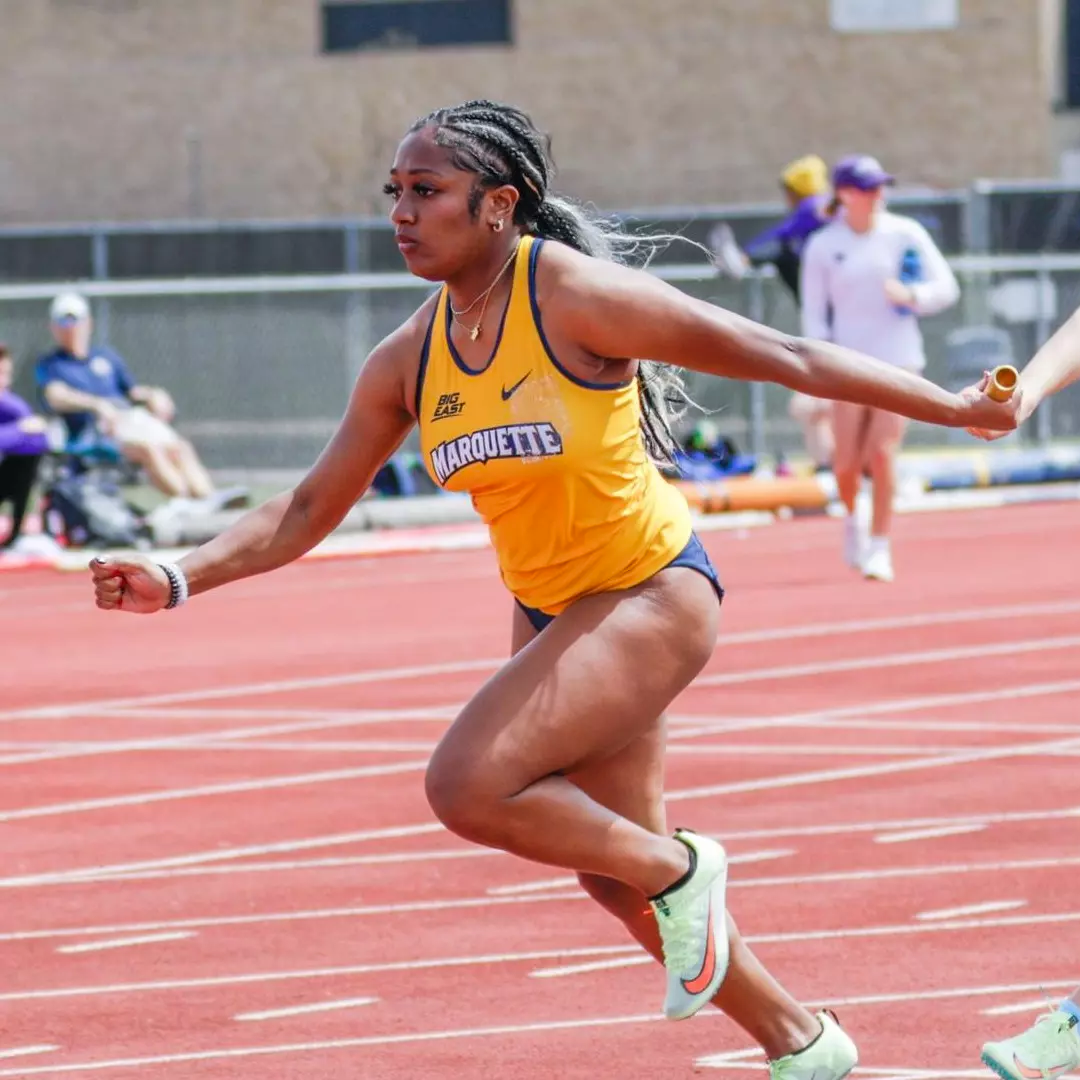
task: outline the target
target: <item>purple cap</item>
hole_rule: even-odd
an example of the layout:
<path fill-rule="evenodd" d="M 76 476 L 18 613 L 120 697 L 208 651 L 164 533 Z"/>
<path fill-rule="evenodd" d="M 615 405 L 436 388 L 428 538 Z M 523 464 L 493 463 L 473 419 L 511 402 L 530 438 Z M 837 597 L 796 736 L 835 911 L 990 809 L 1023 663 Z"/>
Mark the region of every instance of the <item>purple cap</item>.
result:
<path fill-rule="evenodd" d="M 834 166 L 832 181 L 834 189 L 840 187 L 854 187 L 864 191 L 870 191 L 895 182 L 895 178 L 885 170 L 876 158 L 866 155 L 853 155 L 842 159 Z"/>

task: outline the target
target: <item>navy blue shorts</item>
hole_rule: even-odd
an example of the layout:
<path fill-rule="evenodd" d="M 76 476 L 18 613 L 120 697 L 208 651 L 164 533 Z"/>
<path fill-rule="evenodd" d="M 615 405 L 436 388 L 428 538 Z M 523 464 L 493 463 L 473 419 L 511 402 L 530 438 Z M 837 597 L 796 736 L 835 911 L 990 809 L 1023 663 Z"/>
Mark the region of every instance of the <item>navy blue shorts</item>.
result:
<path fill-rule="evenodd" d="M 714 585 L 719 601 L 723 600 L 724 590 L 716 570 L 696 533 L 692 533 L 688 542 L 681 552 L 661 569 L 672 567 L 685 567 L 693 569 L 704 575 Z M 538 633 L 557 617 L 538 609 L 529 607 L 516 601 Z"/>

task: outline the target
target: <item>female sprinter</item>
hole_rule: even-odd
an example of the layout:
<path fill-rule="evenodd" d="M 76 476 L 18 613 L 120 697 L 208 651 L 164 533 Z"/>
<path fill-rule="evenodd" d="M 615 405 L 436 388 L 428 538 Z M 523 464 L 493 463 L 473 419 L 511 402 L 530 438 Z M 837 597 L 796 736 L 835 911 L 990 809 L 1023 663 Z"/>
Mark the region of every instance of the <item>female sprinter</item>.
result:
<path fill-rule="evenodd" d="M 616 265 L 609 254 L 631 238 L 608 234 L 549 190 L 553 170 L 548 141 L 519 110 L 482 100 L 436 111 L 416 123 L 399 145 L 387 187 L 398 244 L 410 271 L 445 286 L 372 352 L 357 381 L 340 428 L 308 476 L 172 566 L 124 555 L 91 564 L 99 608 L 149 613 L 300 557 L 334 529 L 416 422 L 427 467 L 440 486 L 468 493 L 489 525 L 503 580 L 516 599 L 511 660 L 477 692 L 443 737 L 428 766 L 425 791 L 436 816 L 458 836 L 538 862 L 577 871 L 587 892 L 620 919 L 667 970 L 666 1016 L 688 1018 L 712 999 L 761 1043 L 783 1080 L 840 1080 L 856 1063 L 855 1047 L 829 1014 L 810 1015 L 775 982 L 743 943 L 725 908 L 726 856 L 719 843 L 688 831 L 667 832 L 662 797 L 665 709 L 711 658 L 717 639 L 721 586 L 692 528 L 687 504 L 649 459 L 671 443 L 660 406 L 674 368 L 640 366 L 636 356 L 734 378 L 766 380 L 947 425 L 1011 430 L 1017 404 L 1000 405 L 977 393 L 954 395 L 912 374 L 834 346 L 794 340 L 689 297 L 645 272 Z"/>
<path fill-rule="evenodd" d="M 843 159 L 833 171 L 834 200 L 838 211 L 833 220 L 812 237 L 805 250 L 802 269 L 802 325 L 805 336 L 825 339 L 869 354 L 901 370 L 920 373 L 926 364 L 918 317 L 939 312 L 956 303 L 960 290 L 951 269 L 921 224 L 883 209 L 883 190 L 894 180 L 873 157 L 860 156 Z M 896 457 L 908 422 L 900 410 L 842 399 L 833 405 L 834 448 L 833 467 L 839 494 L 848 511 L 845 527 L 844 559 L 871 579 L 893 581 L 893 567 L 888 538 L 896 480 Z M 854 511 L 859 484 L 865 471 L 872 481 L 873 509 L 869 543 L 862 534 Z M 905 263 L 916 280 L 903 280 Z"/>

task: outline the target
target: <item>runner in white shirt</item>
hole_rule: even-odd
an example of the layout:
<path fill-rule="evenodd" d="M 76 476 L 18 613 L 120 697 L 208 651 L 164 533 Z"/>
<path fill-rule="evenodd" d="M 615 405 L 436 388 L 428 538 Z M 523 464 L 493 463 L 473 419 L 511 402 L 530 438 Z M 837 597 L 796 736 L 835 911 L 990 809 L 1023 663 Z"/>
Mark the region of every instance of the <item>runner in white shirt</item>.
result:
<path fill-rule="evenodd" d="M 891 213 L 884 208 L 883 190 L 895 181 L 874 157 L 856 156 L 842 159 L 833 170 L 834 197 L 838 210 L 834 220 L 813 236 L 805 249 L 801 274 L 803 335 L 850 347 L 912 372 L 922 372 L 926 363 L 918 317 L 938 313 L 958 301 L 959 287 L 953 273 L 924 227 L 913 219 Z M 848 509 L 844 545 L 846 561 L 872 579 L 892 581 L 893 570 L 888 538 L 895 487 L 896 457 L 908 422 L 902 417 L 861 405 L 833 403 L 834 467 L 840 498 Z M 862 535 L 854 510 L 860 480 L 865 471 L 870 474 L 873 490 L 873 512 L 869 539 Z"/>

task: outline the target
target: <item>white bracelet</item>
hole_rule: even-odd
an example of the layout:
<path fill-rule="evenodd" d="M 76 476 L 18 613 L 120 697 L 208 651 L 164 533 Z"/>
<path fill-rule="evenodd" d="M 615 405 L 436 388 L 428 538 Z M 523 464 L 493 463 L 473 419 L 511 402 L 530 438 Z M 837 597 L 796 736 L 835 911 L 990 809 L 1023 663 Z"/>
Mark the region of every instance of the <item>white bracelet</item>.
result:
<path fill-rule="evenodd" d="M 187 579 L 182 569 L 174 563 L 159 563 L 160 568 L 165 572 L 170 584 L 170 599 L 164 608 L 171 609 L 181 606 L 189 599 L 189 589 Z"/>

